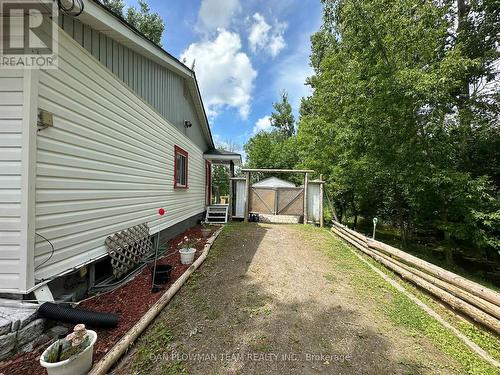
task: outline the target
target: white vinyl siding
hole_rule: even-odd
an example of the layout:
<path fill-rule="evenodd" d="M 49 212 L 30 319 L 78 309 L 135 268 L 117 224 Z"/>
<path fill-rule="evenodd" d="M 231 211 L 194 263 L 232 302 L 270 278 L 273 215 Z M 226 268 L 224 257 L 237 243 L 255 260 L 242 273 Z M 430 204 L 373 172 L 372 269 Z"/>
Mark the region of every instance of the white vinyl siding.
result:
<path fill-rule="evenodd" d="M 30 140 L 34 140 L 34 134 L 30 135 L 30 130 L 36 133 L 36 123 L 30 129 L 30 96 L 32 71 L 0 69 L 0 290 L 7 292 L 21 292 L 30 288 L 33 283 L 32 265 L 33 241 L 28 241 L 28 235 L 33 235 L 33 228 L 28 228 L 29 216 L 29 177 Z"/>
<path fill-rule="evenodd" d="M 39 107 L 54 114 L 54 126 L 39 132 L 37 142 L 36 208 L 36 231 L 51 241 L 56 249 L 50 260 L 51 246 L 38 237 L 35 252 L 35 267 L 48 260 L 34 272 L 37 279 L 48 278 L 106 254 L 104 240 L 108 235 L 146 221 L 154 233 L 204 211 L 205 183 L 203 151 L 139 97 L 114 75 L 67 35 L 61 31 L 59 42 L 59 69 L 40 72 Z M 174 148 L 175 144 L 189 152 L 189 189 L 174 189 Z M 157 212 L 160 206 L 167 212 L 160 220 Z M 182 91 L 170 95 L 183 95 Z"/>

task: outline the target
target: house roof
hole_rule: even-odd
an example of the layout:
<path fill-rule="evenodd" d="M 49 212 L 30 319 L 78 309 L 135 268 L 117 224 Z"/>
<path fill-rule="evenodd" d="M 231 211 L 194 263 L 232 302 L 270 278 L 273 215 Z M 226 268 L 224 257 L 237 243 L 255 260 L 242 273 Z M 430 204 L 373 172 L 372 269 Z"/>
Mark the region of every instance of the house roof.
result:
<path fill-rule="evenodd" d="M 240 165 L 242 162 L 241 154 L 224 150 L 213 148 L 204 153 L 204 158 L 216 164 L 228 164 L 232 161 L 236 165 Z"/>
<path fill-rule="evenodd" d="M 295 187 L 295 184 L 291 182 L 280 179 L 276 177 L 269 177 L 253 184 L 252 186 L 257 187 Z"/>
<path fill-rule="evenodd" d="M 195 72 L 184 64 L 179 60 L 168 52 L 148 39 L 133 26 L 121 17 L 110 10 L 97 0 L 86 1 L 83 12 L 77 18 L 94 29 L 107 35 L 113 39 L 129 48 L 174 72 L 186 79 L 188 88 L 194 100 L 195 107 L 205 136 L 210 147 L 214 147 L 213 139 L 203 103 Z"/>

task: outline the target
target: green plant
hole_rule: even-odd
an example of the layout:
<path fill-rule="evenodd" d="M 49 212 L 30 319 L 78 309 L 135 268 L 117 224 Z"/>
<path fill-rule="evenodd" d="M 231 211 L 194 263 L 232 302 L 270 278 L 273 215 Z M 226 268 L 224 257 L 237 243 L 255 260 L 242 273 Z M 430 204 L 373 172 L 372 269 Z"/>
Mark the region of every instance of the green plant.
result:
<path fill-rule="evenodd" d="M 64 361 L 84 351 L 89 346 L 91 341 L 90 336 L 83 324 L 77 324 L 74 328 L 72 332 L 63 339 L 58 340 L 45 355 L 44 360 L 49 363 L 54 363 Z"/>
<path fill-rule="evenodd" d="M 194 248 L 194 246 L 198 241 L 198 239 L 194 238 L 189 239 L 186 235 L 181 242 L 179 242 L 178 246 L 183 249 L 187 249 Z"/>

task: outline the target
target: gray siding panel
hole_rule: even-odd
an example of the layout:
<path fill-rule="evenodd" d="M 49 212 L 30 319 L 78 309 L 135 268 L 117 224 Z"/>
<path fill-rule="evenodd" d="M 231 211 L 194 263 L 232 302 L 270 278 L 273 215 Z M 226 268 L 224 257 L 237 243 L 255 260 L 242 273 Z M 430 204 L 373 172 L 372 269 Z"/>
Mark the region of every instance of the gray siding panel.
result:
<path fill-rule="evenodd" d="M 106 66 L 107 53 L 106 48 L 106 36 L 103 34 L 99 33 L 99 60 L 102 64 Z"/>
<path fill-rule="evenodd" d="M 83 44 L 84 48 L 90 52 L 92 52 L 92 30 L 89 26 L 85 25 L 83 27 Z"/>
<path fill-rule="evenodd" d="M 112 54 L 113 43 L 112 39 L 111 39 L 107 37 L 105 38 L 106 46 L 106 61 L 105 65 L 108 69 L 112 70 L 113 66 L 113 52 Z"/>
<path fill-rule="evenodd" d="M 177 74 L 137 53 L 100 32 L 93 30 L 79 21 L 67 16 L 63 16 L 61 25 L 64 30 L 79 44 L 89 52 L 120 79 L 125 83 L 138 95 L 155 109 L 161 115 L 197 144 L 202 150 L 206 150 L 208 146 L 190 94 L 184 95 L 184 79 Z M 187 130 L 184 127 L 184 120 L 190 120 L 193 126 Z"/>
<path fill-rule="evenodd" d="M 94 30 L 92 30 L 92 50 L 91 52 L 93 56 L 97 59 L 99 59 L 100 47 L 100 37 L 98 32 Z"/>

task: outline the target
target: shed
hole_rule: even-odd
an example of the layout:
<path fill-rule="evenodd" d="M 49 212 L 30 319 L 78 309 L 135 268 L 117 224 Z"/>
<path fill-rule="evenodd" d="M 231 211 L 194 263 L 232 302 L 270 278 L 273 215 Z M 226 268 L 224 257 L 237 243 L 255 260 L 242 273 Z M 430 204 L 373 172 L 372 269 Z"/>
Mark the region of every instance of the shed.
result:
<path fill-rule="evenodd" d="M 264 187 L 276 188 L 281 187 L 295 187 L 295 184 L 291 182 L 280 179 L 276 177 L 271 177 L 264 179 L 253 184 L 251 186 L 261 188 Z"/>

